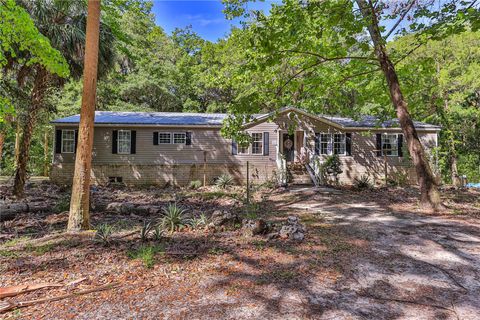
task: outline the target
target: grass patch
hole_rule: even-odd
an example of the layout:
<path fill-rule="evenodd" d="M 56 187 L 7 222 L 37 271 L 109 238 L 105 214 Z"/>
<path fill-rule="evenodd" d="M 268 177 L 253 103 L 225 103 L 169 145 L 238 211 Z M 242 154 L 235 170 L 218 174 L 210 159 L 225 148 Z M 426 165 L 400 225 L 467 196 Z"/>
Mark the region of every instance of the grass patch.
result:
<path fill-rule="evenodd" d="M 54 243 L 49 243 L 42 245 L 38 246 L 34 246 L 30 243 L 25 246 L 25 250 L 33 253 L 36 255 L 40 256 L 46 253 L 50 252 L 54 250 L 56 246 Z"/>
<path fill-rule="evenodd" d="M 146 267 L 151 269 L 154 265 L 156 260 L 156 254 L 165 252 L 165 249 L 163 245 L 143 245 L 136 249 L 130 250 L 127 252 L 127 256 L 131 259 L 136 260 L 141 260 Z"/>
<path fill-rule="evenodd" d="M 223 248 L 217 247 L 213 247 L 208 250 L 208 253 L 214 255 L 222 255 L 226 252 Z"/>
<path fill-rule="evenodd" d="M 19 256 L 17 252 L 8 250 L 0 250 L 0 257 L 9 258 L 18 258 Z"/>
<path fill-rule="evenodd" d="M 26 236 L 22 236 L 24 237 L 20 237 L 9 240 L 5 242 L 4 242 L 2 246 L 7 247 L 11 247 L 16 245 L 22 242 L 30 240 L 30 237 Z"/>

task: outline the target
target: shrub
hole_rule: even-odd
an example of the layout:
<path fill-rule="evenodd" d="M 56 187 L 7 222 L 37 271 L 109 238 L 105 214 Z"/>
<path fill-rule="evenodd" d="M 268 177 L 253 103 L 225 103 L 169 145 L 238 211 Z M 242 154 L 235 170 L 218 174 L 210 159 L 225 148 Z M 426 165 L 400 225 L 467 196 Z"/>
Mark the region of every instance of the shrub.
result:
<path fill-rule="evenodd" d="M 162 209 L 164 215 L 162 219 L 162 225 L 171 232 L 178 230 L 184 226 L 185 220 L 185 214 L 186 210 L 179 206 L 175 203 L 172 203 Z"/>
<path fill-rule="evenodd" d="M 223 174 L 217 178 L 215 184 L 218 187 L 222 189 L 225 189 L 232 185 L 234 181 L 232 176 L 228 174 Z"/>
<path fill-rule="evenodd" d="M 335 180 L 335 183 L 338 184 L 338 175 L 342 173 L 343 172 L 342 168 L 342 164 L 338 155 L 332 155 L 327 157 L 323 163 L 321 164 L 320 169 L 322 177 L 322 180 L 326 181 L 325 177 L 329 176 L 333 176 Z"/>
<path fill-rule="evenodd" d="M 155 256 L 157 253 L 164 252 L 164 247 L 161 245 L 147 246 L 142 245 L 138 249 L 130 250 L 127 254 L 129 258 L 134 259 L 138 259 L 142 261 L 147 268 L 152 268 L 155 263 Z"/>
<path fill-rule="evenodd" d="M 189 225 L 194 229 L 198 229 L 203 227 L 203 228 L 207 226 L 209 221 L 207 217 L 202 213 L 199 217 L 195 217 L 189 220 Z"/>
<path fill-rule="evenodd" d="M 398 172 L 394 172 L 390 173 L 390 177 L 387 179 L 387 183 L 392 186 L 399 186 L 403 187 L 408 185 L 409 181 L 407 172 L 403 172 L 397 171 Z"/>
<path fill-rule="evenodd" d="M 193 190 L 200 188 L 202 186 L 202 182 L 199 180 L 192 180 L 194 181 L 190 181 L 189 188 L 191 189 L 195 189 Z"/>
<path fill-rule="evenodd" d="M 373 188 L 373 184 L 371 180 L 368 175 L 361 175 L 359 178 L 355 177 L 353 184 L 355 188 L 361 190 L 365 189 L 369 189 Z"/>
<path fill-rule="evenodd" d="M 111 241 L 114 228 L 113 226 L 106 224 L 101 224 L 97 227 L 95 235 L 94 240 L 101 243 L 105 245 L 108 245 Z"/>
<path fill-rule="evenodd" d="M 63 197 L 59 199 L 58 200 L 53 209 L 54 212 L 59 213 L 67 211 L 70 209 L 70 197 L 66 196 Z"/>

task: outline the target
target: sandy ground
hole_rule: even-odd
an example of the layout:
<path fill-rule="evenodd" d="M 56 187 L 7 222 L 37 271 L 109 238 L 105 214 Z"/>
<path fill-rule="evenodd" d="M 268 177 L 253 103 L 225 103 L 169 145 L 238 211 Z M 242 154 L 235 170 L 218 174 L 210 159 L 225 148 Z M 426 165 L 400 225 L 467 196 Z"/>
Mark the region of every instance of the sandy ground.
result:
<path fill-rule="evenodd" d="M 416 208 L 416 191 L 407 193 L 394 190 L 355 192 L 326 189 L 306 189 L 266 193 L 257 208 L 258 216 L 271 221 L 281 221 L 289 215 L 297 215 L 307 227 L 307 238 L 301 243 L 282 240 L 267 241 L 264 237 L 247 238 L 238 230 L 227 230 L 215 233 L 200 231 L 179 232 L 165 240 L 166 252 L 195 252 L 194 256 L 159 254 L 153 268 L 146 268 L 140 261 L 129 259 L 125 252 L 138 245 L 138 239 L 123 239 L 106 248 L 87 240 L 74 240 L 60 233 L 61 244 L 53 250 L 40 254 L 34 250 L 32 254 L 22 255 L 26 248 L 21 242 L 12 247 L 19 250 L 17 256 L 1 257 L 0 285 L 10 285 L 22 282 L 65 281 L 87 276 L 87 281 L 79 285 L 80 289 L 111 282 L 119 282 L 120 286 L 108 291 L 30 307 L 1 315 L 5 318 L 32 319 L 284 319 L 480 319 L 480 222 L 476 215 L 469 215 L 452 207 L 448 214 L 436 215 L 421 213 Z M 478 210 L 478 193 L 469 194 L 470 209 L 465 209 L 465 202 L 450 200 L 453 207 L 456 203 L 463 210 Z M 59 290 L 44 290 L 10 300 L 17 301 L 59 294 Z"/>

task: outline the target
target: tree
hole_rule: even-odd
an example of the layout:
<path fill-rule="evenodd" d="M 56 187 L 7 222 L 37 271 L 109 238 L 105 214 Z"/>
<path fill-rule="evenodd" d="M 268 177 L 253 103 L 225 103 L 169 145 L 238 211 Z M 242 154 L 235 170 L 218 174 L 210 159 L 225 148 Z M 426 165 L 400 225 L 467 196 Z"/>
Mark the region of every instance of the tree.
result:
<path fill-rule="evenodd" d="M 317 1 L 303 2 L 286 0 L 280 5 L 274 5 L 268 17 L 260 12 L 253 12 L 253 22 L 248 26 L 251 30 L 251 52 L 254 69 L 275 71 L 274 66 L 292 69 L 291 75 L 286 80 L 272 72 L 272 81 L 265 87 L 275 92 L 275 96 L 285 96 L 285 91 L 308 97 L 313 90 L 319 94 L 341 85 L 347 93 L 352 82 L 382 72 L 391 101 L 403 132 L 416 170 L 421 193 L 420 201 L 423 206 L 435 209 L 441 207 L 440 199 L 434 177 L 417 134 L 404 97 L 402 93 L 395 65 L 386 46 L 387 41 L 391 35 L 410 31 L 415 32 L 417 43 L 411 47 L 409 53 L 414 51 L 424 44 L 426 40 L 466 30 L 460 25 L 474 21 L 471 17 L 476 17 L 478 10 L 475 6 L 475 1 L 467 2 L 450 1 L 443 4 L 440 9 L 434 7 L 430 1 L 424 2 L 411 1 L 394 3 L 364 0 L 350 1 Z M 244 0 L 226 1 L 228 14 L 239 15 L 244 13 L 243 8 Z M 392 20 L 393 26 L 389 31 L 381 25 Z M 430 22 L 420 23 L 422 19 Z M 407 17 L 410 21 L 405 23 Z"/>
<path fill-rule="evenodd" d="M 67 228 L 70 232 L 90 228 L 89 214 L 90 200 L 90 176 L 93 142 L 94 124 L 96 95 L 97 77 L 99 46 L 100 20 L 100 0 L 88 0 L 88 7 L 85 53 L 83 92 L 82 103 L 79 127 L 79 137 L 72 190 L 69 219 Z"/>
<path fill-rule="evenodd" d="M 59 1 L 19 1 L 20 5 L 25 8 L 33 19 L 37 28 L 48 38 L 53 46 L 61 52 L 67 61 L 73 76 L 80 76 L 83 65 L 83 55 L 85 19 L 85 8 L 83 2 Z M 16 169 L 13 192 L 18 197 L 22 197 L 26 180 L 30 146 L 35 125 L 40 111 L 45 108 L 47 90 L 53 86 L 62 85 L 64 81 L 53 74 L 41 64 L 35 63 L 23 63 L 18 65 L 17 77 L 19 86 L 27 85 L 27 81 L 31 78 L 31 85 L 30 104 L 22 122 L 22 134 L 20 139 L 18 164 Z M 105 72 L 112 66 L 114 54 L 112 49 L 113 37 L 107 26 L 103 26 L 100 64 L 101 70 Z"/>

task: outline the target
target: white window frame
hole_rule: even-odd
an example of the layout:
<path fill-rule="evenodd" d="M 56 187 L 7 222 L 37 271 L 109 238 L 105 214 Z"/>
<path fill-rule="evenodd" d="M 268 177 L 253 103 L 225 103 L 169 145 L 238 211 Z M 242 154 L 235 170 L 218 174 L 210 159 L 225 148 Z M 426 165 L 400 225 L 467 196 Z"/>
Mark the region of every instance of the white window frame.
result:
<path fill-rule="evenodd" d="M 331 143 L 332 137 L 330 133 L 319 133 L 319 155 L 330 155 L 332 151 L 331 148 Z M 324 144 L 326 143 L 326 153 L 322 153 L 322 143 Z M 322 141 L 324 136 L 325 138 L 326 136 L 326 142 L 324 142 Z"/>
<path fill-rule="evenodd" d="M 399 134 L 395 133 L 383 133 L 385 134 L 381 134 L 381 152 L 382 156 L 393 157 L 398 157 L 398 138 Z M 384 153 L 384 143 L 385 139 L 389 136 L 394 137 L 393 145 L 391 141 L 389 141 L 393 146 L 390 151 L 386 151 Z M 388 152 L 389 152 L 392 154 L 388 154 Z"/>
<path fill-rule="evenodd" d="M 69 129 L 64 129 L 62 130 L 61 143 L 61 153 L 69 154 L 70 153 L 75 153 L 75 130 Z M 72 151 L 66 151 L 64 147 L 65 147 L 64 141 L 73 142 L 73 147 Z M 66 138 L 64 137 L 64 133 L 68 133 L 66 132 L 74 134 L 72 138 Z"/>
<path fill-rule="evenodd" d="M 173 135 L 173 144 L 186 144 L 186 133 L 184 132 L 174 132 Z M 176 142 L 177 137 L 175 136 L 182 136 L 182 138 L 180 138 L 184 141 L 182 142 Z"/>
<path fill-rule="evenodd" d="M 344 133 L 333 133 L 331 140 L 332 144 L 332 154 L 341 155 L 345 156 L 346 154 L 346 134 Z M 335 153 L 335 145 L 337 145 L 338 144 L 343 145 L 343 153 Z M 344 138 L 341 141 L 337 142 L 335 140 L 335 136 L 340 136 Z"/>
<path fill-rule="evenodd" d="M 161 144 L 172 144 L 172 140 L 173 136 L 172 133 L 168 132 L 158 132 L 158 143 Z M 170 136 L 169 137 L 169 142 L 162 142 L 161 140 L 161 136 L 162 134 Z"/>
<path fill-rule="evenodd" d="M 252 140 L 251 147 L 251 154 L 254 155 L 263 155 L 264 146 L 263 139 L 264 139 L 263 134 L 262 132 L 253 132 L 255 133 L 251 133 Z M 256 143 L 260 143 L 261 148 L 260 148 L 259 152 L 254 152 L 254 144 Z M 260 135 L 260 139 L 259 140 L 255 140 L 254 137 L 254 135 Z"/>
<path fill-rule="evenodd" d="M 118 130 L 117 137 L 117 153 L 120 154 L 131 154 L 131 141 L 132 137 L 131 130 Z M 125 142 L 128 141 L 128 151 L 124 151 L 122 152 L 120 147 L 121 143 L 121 142 Z M 128 140 L 120 136 L 125 133 L 128 133 Z"/>

